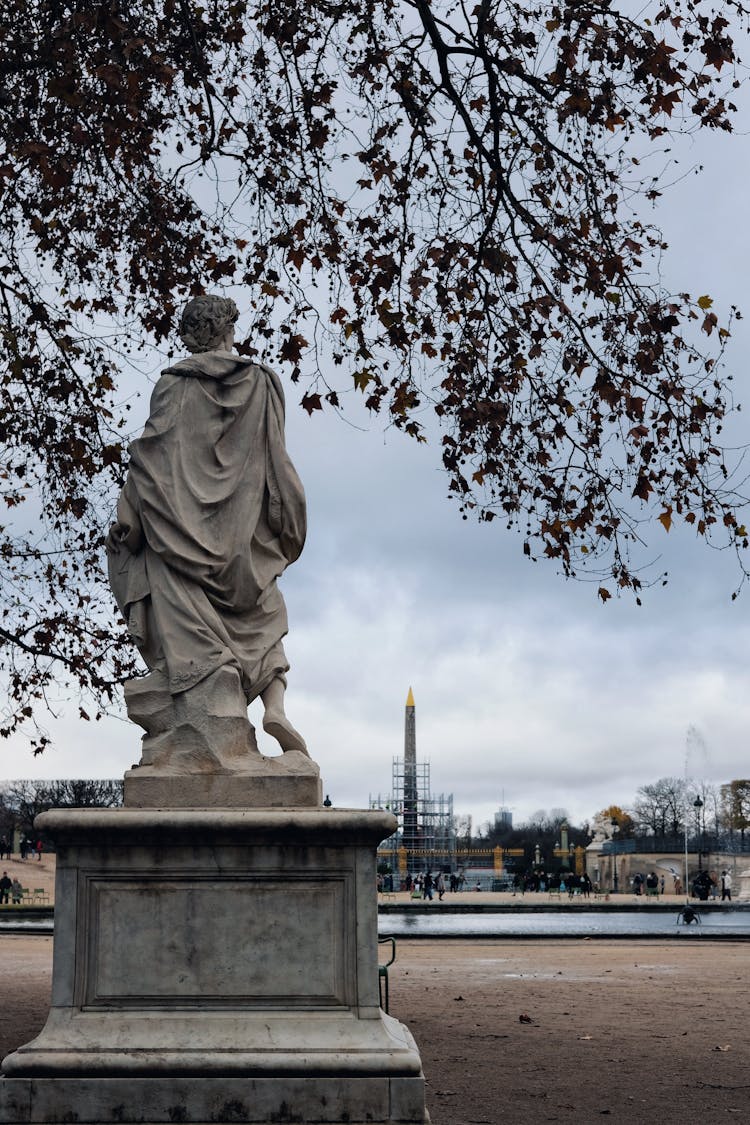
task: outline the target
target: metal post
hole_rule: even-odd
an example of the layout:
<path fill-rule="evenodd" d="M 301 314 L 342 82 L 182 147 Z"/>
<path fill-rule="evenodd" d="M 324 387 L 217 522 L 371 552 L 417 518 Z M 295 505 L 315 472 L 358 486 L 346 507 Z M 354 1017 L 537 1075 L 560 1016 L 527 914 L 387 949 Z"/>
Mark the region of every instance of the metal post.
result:
<path fill-rule="evenodd" d="M 617 862 L 618 848 L 617 834 L 619 830 L 619 824 L 613 816 L 611 823 L 612 828 L 613 868 L 613 894 L 619 894 L 618 866 Z"/>
<path fill-rule="evenodd" d="M 702 850 L 701 827 L 700 819 L 703 806 L 703 802 L 699 794 L 693 804 L 696 811 L 696 825 L 698 837 L 698 846 L 699 872 L 702 871 Z"/>

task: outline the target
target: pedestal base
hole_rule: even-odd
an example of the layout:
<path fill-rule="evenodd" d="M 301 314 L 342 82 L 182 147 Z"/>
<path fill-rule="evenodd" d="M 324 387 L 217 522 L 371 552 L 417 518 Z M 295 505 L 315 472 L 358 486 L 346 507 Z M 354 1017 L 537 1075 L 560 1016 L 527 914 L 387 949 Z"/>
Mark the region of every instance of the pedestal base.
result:
<path fill-rule="evenodd" d="M 142 764 L 127 771 L 124 780 L 125 805 L 130 808 L 174 809 L 181 808 L 206 808 L 229 809 L 310 807 L 316 809 L 322 804 L 322 791 L 318 765 L 304 753 L 292 751 L 269 758 L 256 752 L 239 758 L 235 769 L 197 773 L 180 772 L 179 767 L 171 771 Z"/>
<path fill-rule="evenodd" d="M 394 827 L 389 813 L 322 810 L 59 810 L 40 817 L 39 828 L 56 840 L 58 855 L 52 1011 L 39 1037 L 4 1060 L 0 1085 L 0 1123 L 192 1123 L 221 1122 L 422 1125 L 427 1121 L 420 1058 L 408 1029 L 378 1009 L 375 847 Z"/>
<path fill-rule="evenodd" d="M 0 1079 L 0 1120 L 16 1123 L 76 1123 L 80 1125 L 105 1125 L 137 1122 L 141 1125 L 172 1125 L 176 1122 L 221 1125 L 244 1123 L 251 1125 L 403 1125 L 415 1122 L 430 1124 L 425 1110 L 423 1085 L 407 1080 L 359 1077 L 348 1079 L 281 1078 L 275 1079 L 115 1079 L 111 1078 L 61 1079 Z"/>

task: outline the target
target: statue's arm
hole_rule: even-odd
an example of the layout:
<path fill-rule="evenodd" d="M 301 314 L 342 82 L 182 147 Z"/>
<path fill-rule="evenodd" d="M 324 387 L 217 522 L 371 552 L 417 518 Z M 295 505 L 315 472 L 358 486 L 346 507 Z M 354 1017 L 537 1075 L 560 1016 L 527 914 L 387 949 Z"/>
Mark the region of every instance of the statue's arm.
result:
<path fill-rule="evenodd" d="M 144 541 L 144 534 L 134 495 L 130 496 L 133 488 L 131 479 L 129 475 L 118 499 L 116 522 L 111 526 L 107 540 L 107 545 L 114 550 L 118 550 L 124 547 L 132 554 L 137 554 L 142 548 Z"/>
<path fill-rule="evenodd" d="M 306 505 L 303 487 L 286 449 L 284 434 L 284 397 L 282 385 L 278 377 L 270 368 L 260 365 L 267 378 L 266 383 L 269 397 L 266 464 L 267 468 L 266 478 L 269 494 L 269 521 L 271 528 L 279 537 L 282 551 L 288 564 L 294 562 L 300 555 L 304 545 L 306 533 Z"/>

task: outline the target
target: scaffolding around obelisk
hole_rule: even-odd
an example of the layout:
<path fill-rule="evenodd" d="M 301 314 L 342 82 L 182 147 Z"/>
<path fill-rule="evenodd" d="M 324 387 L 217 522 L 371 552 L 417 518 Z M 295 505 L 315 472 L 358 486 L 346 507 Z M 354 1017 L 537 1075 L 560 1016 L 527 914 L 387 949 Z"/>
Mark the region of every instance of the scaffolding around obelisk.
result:
<path fill-rule="evenodd" d="M 379 858 L 390 852 L 392 870 L 402 875 L 445 866 L 449 869 L 455 849 L 455 837 L 452 794 L 433 794 L 431 790 L 429 761 L 418 761 L 416 753 L 416 718 L 414 696 L 410 686 L 405 708 L 404 756 L 393 758 L 391 795 L 370 797 L 370 807 L 390 810 L 397 816 L 399 823 L 398 831 L 380 846 Z"/>

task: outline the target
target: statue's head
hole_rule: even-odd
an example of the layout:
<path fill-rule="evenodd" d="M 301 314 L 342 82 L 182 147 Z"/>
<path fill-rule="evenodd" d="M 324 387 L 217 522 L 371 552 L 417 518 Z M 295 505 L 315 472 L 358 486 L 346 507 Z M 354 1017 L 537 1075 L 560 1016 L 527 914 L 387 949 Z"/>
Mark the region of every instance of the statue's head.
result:
<path fill-rule="evenodd" d="M 239 316 L 238 308 L 232 299 L 213 295 L 205 295 L 191 299 L 183 311 L 179 328 L 180 337 L 187 348 L 194 353 L 206 352 L 219 348 L 228 332 L 232 329 Z"/>

